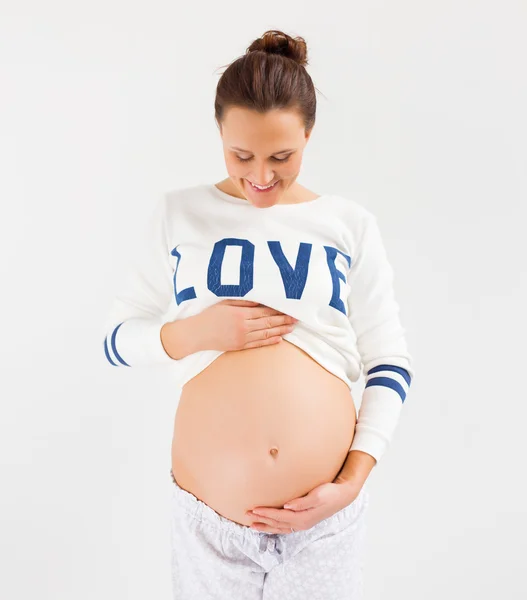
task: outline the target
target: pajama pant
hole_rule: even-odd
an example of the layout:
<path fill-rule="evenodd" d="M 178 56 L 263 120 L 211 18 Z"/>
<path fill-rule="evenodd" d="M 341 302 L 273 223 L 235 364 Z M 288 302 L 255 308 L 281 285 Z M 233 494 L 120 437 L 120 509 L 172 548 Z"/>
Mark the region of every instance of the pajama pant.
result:
<path fill-rule="evenodd" d="M 174 600 L 306 600 L 363 600 L 363 562 L 367 511 L 369 496 L 366 483 L 354 501 L 336 513 L 307 530 L 282 534 L 261 532 L 225 518 L 195 496 L 178 485 L 171 470 L 172 481 L 170 513 L 172 554 L 171 562 L 173 593 Z"/>

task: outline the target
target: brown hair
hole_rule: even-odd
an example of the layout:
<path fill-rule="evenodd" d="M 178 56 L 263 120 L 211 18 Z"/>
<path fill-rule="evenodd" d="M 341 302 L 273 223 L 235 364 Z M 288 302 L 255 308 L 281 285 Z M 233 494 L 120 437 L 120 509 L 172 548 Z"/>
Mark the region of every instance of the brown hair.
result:
<path fill-rule="evenodd" d="M 310 132 L 315 123 L 316 103 L 315 87 L 305 67 L 308 63 L 306 41 L 300 37 L 293 38 L 280 30 L 268 30 L 259 38 L 253 41 L 247 49 L 245 54 L 233 61 L 222 74 L 216 88 L 215 109 L 215 120 L 220 125 L 227 109 L 233 106 L 247 108 L 263 113 L 273 109 L 292 109 L 298 111 L 303 120 L 306 133 Z"/>

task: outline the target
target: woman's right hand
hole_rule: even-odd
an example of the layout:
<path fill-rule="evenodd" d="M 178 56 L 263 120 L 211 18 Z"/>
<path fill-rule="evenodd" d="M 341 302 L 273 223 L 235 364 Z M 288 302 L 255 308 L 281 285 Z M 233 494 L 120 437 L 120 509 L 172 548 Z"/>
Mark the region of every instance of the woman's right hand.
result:
<path fill-rule="evenodd" d="M 226 299 L 215 304 L 194 316 L 195 334 L 199 340 L 199 346 L 204 349 L 227 351 L 235 351 L 274 344 L 282 341 L 282 336 L 291 332 L 298 320 L 281 312 L 256 302 Z"/>

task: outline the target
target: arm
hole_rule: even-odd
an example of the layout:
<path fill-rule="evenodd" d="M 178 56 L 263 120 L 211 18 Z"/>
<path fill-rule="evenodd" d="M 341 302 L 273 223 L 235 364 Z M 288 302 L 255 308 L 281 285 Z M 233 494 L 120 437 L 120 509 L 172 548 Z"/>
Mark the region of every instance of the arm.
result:
<path fill-rule="evenodd" d="M 357 346 L 364 369 L 366 381 L 351 448 L 340 475 L 347 478 L 354 477 L 365 480 L 386 450 L 390 443 L 399 419 L 401 410 L 414 375 L 411 356 L 408 352 L 405 339 L 405 332 L 399 320 L 399 306 L 395 299 L 393 286 L 394 272 L 388 260 L 376 217 L 370 213 L 367 217 L 361 241 L 352 260 L 348 281 L 350 286 L 349 307 L 349 318 L 357 337 Z"/>
<path fill-rule="evenodd" d="M 152 364 L 171 364 L 192 350 L 187 347 L 185 334 L 188 328 L 187 319 L 180 322 L 165 323 L 163 317 L 174 293 L 173 282 L 173 271 L 170 258 L 172 248 L 168 244 L 166 225 L 166 197 L 159 200 L 150 216 L 135 254 L 135 259 L 129 270 L 125 284 L 113 301 L 104 326 L 104 350 L 106 358 L 112 366 L 140 366 Z"/>

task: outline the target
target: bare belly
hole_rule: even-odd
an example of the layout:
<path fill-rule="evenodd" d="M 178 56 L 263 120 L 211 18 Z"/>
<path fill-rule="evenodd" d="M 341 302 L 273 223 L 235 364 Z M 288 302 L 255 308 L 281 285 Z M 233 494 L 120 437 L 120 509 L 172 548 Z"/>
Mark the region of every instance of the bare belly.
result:
<path fill-rule="evenodd" d="M 348 385 L 322 367 L 300 348 L 282 339 L 279 344 L 225 353 L 183 387 L 175 418 L 172 446 L 172 472 L 179 486 L 191 493 L 221 515 L 240 524 L 250 525 L 252 520 L 245 515 L 246 511 L 256 506 L 281 507 L 289 500 L 302 496 L 318 485 L 335 479 L 347 457 L 354 434 L 356 411 Z"/>

